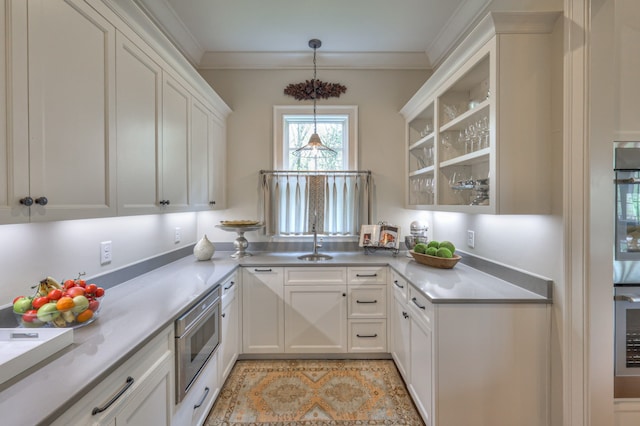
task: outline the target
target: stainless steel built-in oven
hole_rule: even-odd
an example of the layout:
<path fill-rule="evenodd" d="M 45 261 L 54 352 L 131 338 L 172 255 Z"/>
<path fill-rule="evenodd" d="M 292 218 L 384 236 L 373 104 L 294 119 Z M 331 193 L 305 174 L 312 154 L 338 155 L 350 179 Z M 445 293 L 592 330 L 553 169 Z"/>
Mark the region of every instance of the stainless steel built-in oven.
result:
<path fill-rule="evenodd" d="M 191 386 L 203 368 L 218 346 L 220 341 L 220 286 L 217 286 L 193 306 L 175 322 L 176 356 L 176 403 L 182 401 Z"/>
<path fill-rule="evenodd" d="M 615 294 L 615 363 L 614 396 L 618 398 L 640 397 L 640 286 L 619 286 L 614 288 Z"/>
<path fill-rule="evenodd" d="M 640 142 L 615 142 L 614 147 L 615 195 L 615 230 L 614 267 L 615 349 L 615 364 L 614 393 L 615 398 L 632 397 L 640 397 Z"/>

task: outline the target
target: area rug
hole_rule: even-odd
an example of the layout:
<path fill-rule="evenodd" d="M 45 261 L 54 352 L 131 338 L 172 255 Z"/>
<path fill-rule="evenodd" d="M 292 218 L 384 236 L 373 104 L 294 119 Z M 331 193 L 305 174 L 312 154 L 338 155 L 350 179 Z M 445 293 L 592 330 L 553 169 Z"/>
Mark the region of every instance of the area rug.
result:
<path fill-rule="evenodd" d="M 236 363 L 205 423 L 206 426 L 231 426 L 235 425 L 254 426 L 319 426 L 324 425 L 341 426 L 364 425 L 424 425 L 393 362 L 389 360 L 321 360 L 250 361 L 244 360 Z"/>

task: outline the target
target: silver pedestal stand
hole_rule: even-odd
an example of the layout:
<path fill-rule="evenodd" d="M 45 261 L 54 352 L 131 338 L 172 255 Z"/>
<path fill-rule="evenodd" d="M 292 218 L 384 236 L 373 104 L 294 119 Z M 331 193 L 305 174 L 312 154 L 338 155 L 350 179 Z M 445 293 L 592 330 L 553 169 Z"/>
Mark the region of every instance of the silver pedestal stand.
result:
<path fill-rule="evenodd" d="M 248 256 L 252 256 L 253 255 L 245 250 L 249 244 L 247 240 L 244 236 L 244 232 L 253 231 L 261 229 L 264 225 L 260 224 L 258 225 L 238 226 L 234 226 L 216 225 L 216 227 L 229 232 L 237 232 L 237 237 L 234 242 L 234 247 L 237 251 L 229 256 L 236 259 Z"/>

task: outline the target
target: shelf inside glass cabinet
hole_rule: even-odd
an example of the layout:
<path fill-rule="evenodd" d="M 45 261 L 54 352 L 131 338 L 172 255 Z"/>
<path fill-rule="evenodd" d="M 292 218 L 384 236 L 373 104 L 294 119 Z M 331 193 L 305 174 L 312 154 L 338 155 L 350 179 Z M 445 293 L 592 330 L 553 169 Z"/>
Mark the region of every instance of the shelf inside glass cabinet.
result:
<path fill-rule="evenodd" d="M 408 123 L 408 142 L 410 147 L 417 143 L 425 139 L 434 132 L 435 127 L 434 124 L 434 108 L 433 103 L 431 103 L 412 120 Z"/>

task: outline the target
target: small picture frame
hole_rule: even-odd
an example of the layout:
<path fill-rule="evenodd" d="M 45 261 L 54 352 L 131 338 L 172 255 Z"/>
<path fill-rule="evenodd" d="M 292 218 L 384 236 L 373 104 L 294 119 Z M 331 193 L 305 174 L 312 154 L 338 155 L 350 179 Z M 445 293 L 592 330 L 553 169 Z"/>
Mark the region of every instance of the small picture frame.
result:
<path fill-rule="evenodd" d="M 399 242 L 400 229 L 398 226 L 390 225 L 382 225 L 380 228 L 379 246 L 390 248 L 398 249 L 400 241 Z"/>
<path fill-rule="evenodd" d="M 399 249 L 400 244 L 400 240 L 399 236 L 401 235 L 400 227 L 394 225 L 382 224 L 377 225 L 362 225 L 360 233 L 359 244 L 360 247 L 379 247 L 395 249 Z"/>
<path fill-rule="evenodd" d="M 364 247 L 378 246 L 380 229 L 380 226 L 376 225 L 362 225 L 360 233 L 359 246 Z"/>

